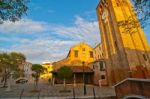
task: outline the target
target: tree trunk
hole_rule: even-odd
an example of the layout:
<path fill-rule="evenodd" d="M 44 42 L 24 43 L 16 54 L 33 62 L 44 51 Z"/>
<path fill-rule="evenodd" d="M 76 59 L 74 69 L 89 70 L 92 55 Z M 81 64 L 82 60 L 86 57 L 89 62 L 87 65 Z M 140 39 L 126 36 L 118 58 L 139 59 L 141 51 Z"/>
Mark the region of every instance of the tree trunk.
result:
<path fill-rule="evenodd" d="M 34 82 L 34 90 L 36 90 L 36 79 Z"/>
<path fill-rule="evenodd" d="M 66 90 L 66 79 L 64 77 L 64 82 L 63 80 L 64 86 L 64 90 Z"/>
<path fill-rule="evenodd" d="M 37 89 L 38 81 L 36 81 L 36 86 L 35 84 L 36 87 L 36 91 Z"/>
<path fill-rule="evenodd" d="M 38 86 L 39 78 L 36 78 L 35 86 L 35 90 L 38 90 Z"/>
<path fill-rule="evenodd" d="M 6 86 L 7 84 L 7 82 L 8 74 L 5 68 L 4 77 L 4 82 L 3 86 L 4 88 L 8 86 Z"/>

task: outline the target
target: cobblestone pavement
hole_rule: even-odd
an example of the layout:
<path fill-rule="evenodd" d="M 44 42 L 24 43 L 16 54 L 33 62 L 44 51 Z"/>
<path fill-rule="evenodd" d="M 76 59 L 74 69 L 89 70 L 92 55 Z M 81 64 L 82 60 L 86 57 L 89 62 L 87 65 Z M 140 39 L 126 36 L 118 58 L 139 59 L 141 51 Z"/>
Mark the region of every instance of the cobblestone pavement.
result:
<path fill-rule="evenodd" d="M 22 96 L 25 97 L 21 99 L 38 99 L 38 96 L 40 97 L 39 99 L 63 99 L 73 97 L 73 85 L 67 85 L 66 90 L 70 92 L 59 92 L 65 89 L 64 88 L 63 85 L 59 85 L 51 86 L 47 84 L 39 84 L 39 89 L 41 90 L 40 93 L 31 92 L 33 89 L 34 85 L 32 84 L 28 84 L 24 85 L 24 92 Z M 0 99 L 19 99 L 20 94 L 23 88 L 23 85 L 12 85 L 11 88 L 12 91 L 8 92 L 4 91 L 7 89 L 5 88 L 0 88 Z M 100 97 L 115 96 L 115 92 L 113 88 L 109 87 L 100 87 L 94 86 L 96 97 Z M 75 96 L 79 98 L 79 97 L 83 99 L 84 97 L 93 97 L 93 86 L 91 85 L 86 85 L 87 93 L 87 95 L 85 96 L 83 94 L 83 85 L 76 85 L 75 90 Z M 50 98 L 45 98 L 48 97 Z M 63 98 L 64 97 L 66 98 Z"/>

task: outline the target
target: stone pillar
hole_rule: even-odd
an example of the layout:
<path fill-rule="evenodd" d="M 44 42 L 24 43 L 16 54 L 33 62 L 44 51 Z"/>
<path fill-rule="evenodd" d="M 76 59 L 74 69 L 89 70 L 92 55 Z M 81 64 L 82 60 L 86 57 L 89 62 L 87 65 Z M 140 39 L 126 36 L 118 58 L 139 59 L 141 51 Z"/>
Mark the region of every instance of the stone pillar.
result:
<path fill-rule="evenodd" d="M 11 88 L 12 78 L 12 73 L 11 73 L 7 83 L 8 85 L 8 86 L 5 91 L 9 92 L 10 90 L 11 92 Z"/>
<path fill-rule="evenodd" d="M 55 75 L 52 79 L 52 84 L 54 87 L 55 83 Z"/>
<path fill-rule="evenodd" d="M 74 72 L 74 88 L 76 85 L 76 76 Z"/>

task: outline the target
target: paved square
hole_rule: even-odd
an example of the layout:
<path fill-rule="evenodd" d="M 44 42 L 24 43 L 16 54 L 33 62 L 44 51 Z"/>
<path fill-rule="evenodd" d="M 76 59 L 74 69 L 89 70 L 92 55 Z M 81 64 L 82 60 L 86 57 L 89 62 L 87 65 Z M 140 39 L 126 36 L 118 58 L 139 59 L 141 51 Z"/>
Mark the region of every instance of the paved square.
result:
<path fill-rule="evenodd" d="M 70 90 L 70 92 L 64 93 L 65 92 L 61 92 L 59 91 L 64 89 L 63 85 L 59 85 L 51 86 L 47 84 L 39 84 L 39 88 L 41 91 L 40 93 L 30 92 L 33 90 L 34 86 L 33 84 L 28 84 L 24 85 L 24 92 L 22 96 L 23 97 L 25 97 L 21 99 L 32 99 L 30 98 L 34 99 L 38 99 L 38 95 L 40 98 L 41 99 L 46 99 L 46 97 L 52 97 L 47 99 L 56 99 L 54 98 L 58 99 L 59 96 L 62 99 L 64 97 L 73 97 L 73 85 L 67 85 L 66 88 L 68 90 Z M 14 98 L 15 99 L 19 99 L 21 92 L 23 88 L 23 86 L 21 85 L 12 85 L 11 88 L 12 91 L 8 92 L 4 91 L 7 89 L 3 88 L 0 88 L 0 99 L 5 99 L 9 98 L 10 99 Z M 113 88 L 109 87 L 100 87 L 94 86 L 96 96 L 99 97 L 115 96 L 115 90 Z M 75 86 L 75 93 L 76 97 L 84 97 L 82 96 L 87 97 L 93 97 L 93 86 L 91 85 L 86 85 L 87 93 L 87 95 L 85 96 L 83 94 L 83 86 L 82 84 Z"/>

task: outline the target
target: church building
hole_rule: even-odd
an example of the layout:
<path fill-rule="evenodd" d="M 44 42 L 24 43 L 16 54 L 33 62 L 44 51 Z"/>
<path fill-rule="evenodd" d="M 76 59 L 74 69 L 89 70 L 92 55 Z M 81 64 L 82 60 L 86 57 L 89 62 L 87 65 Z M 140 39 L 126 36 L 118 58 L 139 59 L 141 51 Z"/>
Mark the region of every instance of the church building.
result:
<path fill-rule="evenodd" d="M 101 37 L 103 52 L 105 59 L 104 59 L 106 64 L 108 80 L 110 85 L 113 85 L 121 81 L 126 78 L 130 77 L 131 78 L 143 78 L 145 79 L 150 78 L 150 63 L 149 46 L 146 38 L 144 34 L 143 30 L 140 25 L 140 23 L 134 11 L 131 3 L 130 0 L 101 0 L 97 7 L 97 12 L 100 29 Z"/>

